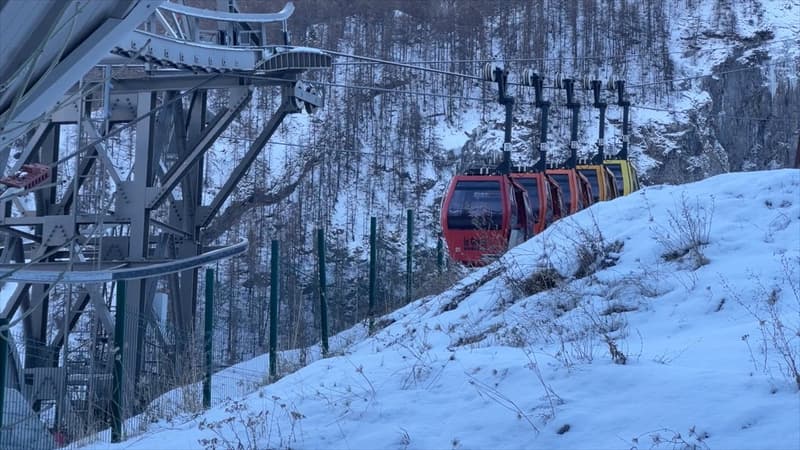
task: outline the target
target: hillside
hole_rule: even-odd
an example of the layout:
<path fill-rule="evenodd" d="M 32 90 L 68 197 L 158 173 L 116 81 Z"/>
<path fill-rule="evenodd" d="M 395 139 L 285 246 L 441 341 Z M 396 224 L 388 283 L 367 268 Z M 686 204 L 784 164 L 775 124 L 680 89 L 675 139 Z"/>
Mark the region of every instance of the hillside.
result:
<path fill-rule="evenodd" d="M 150 424 L 145 433 L 113 446 L 103 437 L 85 449 L 149 449 L 236 448 L 350 449 L 627 448 L 791 449 L 800 447 L 800 377 L 800 170 L 785 170 L 728 174 L 681 186 L 653 185 L 627 197 L 596 205 L 564 220 L 509 253 L 493 265 L 475 271 L 439 295 L 422 298 L 378 320 L 371 336 L 363 323 L 335 336 L 332 357 L 318 360 L 316 347 L 302 352 L 314 362 L 241 398 L 224 399 L 220 394 L 235 372 L 266 375 L 265 356 L 216 374 L 214 408 L 199 415 L 179 415 Z M 282 354 L 285 367 L 299 356 L 296 352 Z"/>
<path fill-rule="evenodd" d="M 553 88 L 558 77 L 625 79 L 632 108 L 631 158 L 645 184 L 678 184 L 728 172 L 791 168 L 800 130 L 800 85 L 796 82 L 800 66 L 800 4 L 799 0 L 559 2 L 517 0 L 365 1 L 298 0 L 289 25 L 293 43 L 335 51 L 334 69 L 307 75 L 326 101 L 313 116 L 293 115 L 285 121 L 234 195 L 235 203 L 212 234 L 220 244 L 249 239 L 254 248 L 246 257 L 222 266 L 220 277 L 225 284 L 247 286 L 247 293 L 219 298 L 217 316 L 229 318 L 231 332 L 220 333 L 221 358 L 230 364 L 256 355 L 261 350 L 235 345 L 262 337 L 264 319 L 251 313 L 269 293 L 268 258 L 271 239 L 281 240 L 282 278 L 281 349 L 309 345 L 317 335 L 315 231 L 324 228 L 331 256 L 336 258 L 337 283 L 329 287 L 331 328 L 341 332 L 364 318 L 367 309 L 365 276 L 370 218 L 376 216 L 379 226 L 379 300 L 383 313 L 404 305 L 406 210 L 415 211 L 414 270 L 418 287 L 434 283 L 441 199 L 450 179 L 470 164 L 497 153 L 502 141 L 503 108 L 497 104 L 497 86 L 475 78 L 489 60 L 507 67 L 515 103 L 512 141 L 515 161 L 531 165 L 537 158 L 539 113 L 532 106 L 532 90 L 518 84 L 523 69 L 537 69 L 547 80 L 546 97 L 551 100 L 549 161 L 563 161 L 569 140 L 569 118 L 563 90 Z M 278 93 L 265 89 L 243 120 L 222 139 L 208 161 L 209 170 L 226 175 L 231 160 L 238 160 L 281 100 Z M 580 157 L 595 152 L 598 110 L 591 107 L 591 93 L 580 89 Z M 621 149 L 621 111 L 613 103 L 608 109 L 606 140 L 608 154 Z M 284 0 L 238 0 L 243 11 L 278 11 Z M 226 179 L 207 186 L 207 196 L 214 195 Z M 603 91 L 605 101 L 616 103 L 615 93 Z"/>

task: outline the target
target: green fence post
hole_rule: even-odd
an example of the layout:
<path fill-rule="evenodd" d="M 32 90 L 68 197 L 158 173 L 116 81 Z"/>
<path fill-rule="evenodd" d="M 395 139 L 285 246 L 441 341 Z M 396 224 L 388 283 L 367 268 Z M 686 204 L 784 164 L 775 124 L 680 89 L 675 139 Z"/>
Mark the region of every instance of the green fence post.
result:
<path fill-rule="evenodd" d="M 407 303 L 411 301 L 412 275 L 412 263 L 413 241 L 413 209 L 407 209 L 407 245 L 406 268 L 406 301 Z"/>
<path fill-rule="evenodd" d="M 376 265 L 377 255 L 376 236 L 377 224 L 376 217 L 371 217 L 370 222 L 370 249 L 369 272 L 369 303 L 368 316 L 371 320 L 374 315 L 376 288 Z"/>
<path fill-rule="evenodd" d="M 205 292 L 205 310 L 204 333 L 204 343 L 206 366 L 205 378 L 203 385 L 203 407 L 208 410 L 211 406 L 211 386 L 213 366 L 213 333 L 214 273 L 214 269 L 206 269 Z"/>
<path fill-rule="evenodd" d="M 443 241 L 440 235 L 437 239 L 437 265 L 439 276 L 443 273 L 444 268 L 444 264 Z"/>
<path fill-rule="evenodd" d="M 277 350 L 278 328 L 279 278 L 279 240 L 272 240 L 271 245 L 271 261 L 269 319 L 269 375 L 270 381 L 274 381 L 277 377 Z"/>
<path fill-rule="evenodd" d="M 327 301 L 326 296 L 326 278 L 325 255 L 325 248 L 324 229 L 319 229 L 317 235 L 319 264 L 320 300 L 321 327 L 322 339 L 322 356 L 327 356 L 329 350 L 328 333 Z"/>
<path fill-rule="evenodd" d="M 7 368 L 9 337 L 9 321 L 4 318 L 0 318 L 0 440 L 3 434 L 4 399 Z"/>
<path fill-rule="evenodd" d="M 112 391 L 111 414 L 112 423 L 111 436 L 111 442 L 116 443 L 122 440 L 123 391 L 123 350 L 125 335 L 126 289 L 126 281 L 122 280 L 117 282 L 116 301 L 115 327 L 114 336 L 114 354 L 112 380 Z"/>

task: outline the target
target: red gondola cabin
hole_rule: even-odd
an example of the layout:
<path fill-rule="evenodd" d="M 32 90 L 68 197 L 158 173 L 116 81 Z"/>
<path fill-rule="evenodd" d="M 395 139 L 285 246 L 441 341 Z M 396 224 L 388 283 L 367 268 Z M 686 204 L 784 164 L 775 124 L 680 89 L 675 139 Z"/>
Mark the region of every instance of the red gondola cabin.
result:
<path fill-rule="evenodd" d="M 507 175 L 461 175 L 455 177 L 451 182 L 443 202 L 441 220 L 443 232 L 450 256 L 455 260 L 465 265 L 478 266 L 487 264 L 510 248 L 524 241 L 534 234 L 534 219 L 525 189 Z"/>

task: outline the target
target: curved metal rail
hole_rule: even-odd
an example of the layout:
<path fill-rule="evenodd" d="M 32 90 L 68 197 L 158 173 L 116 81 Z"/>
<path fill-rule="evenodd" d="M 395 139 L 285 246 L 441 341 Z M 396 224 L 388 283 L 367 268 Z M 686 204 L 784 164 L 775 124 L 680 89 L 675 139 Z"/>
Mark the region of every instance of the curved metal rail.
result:
<path fill-rule="evenodd" d="M 245 240 L 236 244 L 203 253 L 192 257 L 158 263 L 143 263 L 137 267 L 119 266 L 96 270 L 81 269 L 80 263 L 76 263 L 72 271 L 47 269 L 47 263 L 39 264 L 43 269 L 21 269 L 26 266 L 22 264 L 0 266 L 0 280 L 7 281 L 29 283 L 99 283 L 135 279 L 149 278 L 171 274 L 202 266 L 211 262 L 231 257 L 245 252 L 249 242 Z"/>
<path fill-rule="evenodd" d="M 331 55 L 317 49 L 285 45 L 267 45 L 267 24 L 280 23 L 286 34 L 286 21 L 294 11 L 294 5 L 290 2 L 278 13 L 237 13 L 208 10 L 166 2 L 158 7 L 150 22 L 142 28 L 129 31 L 111 51 L 112 54 L 140 61 L 162 68 L 221 73 L 235 71 L 266 74 L 280 72 L 294 72 L 331 67 Z M 201 22 L 217 21 L 217 28 L 213 30 L 200 30 Z"/>
<path fill-rule="evenodd" d="M 121 43 L 112 50 L 113 54 L 157 65 L 161 67 L 208 72 L 225 72 L 234 71 L 266 73 L 284 71 L 301 71 L 331 67 L 331 56 L 317 49 L 302 47 L 280 46 L 252 47 L 233 47 L 185 41 L 135 29 Z"/>
<path fill-rule="evenodd" d="M 294 6 L 292 2 L 287 3 L 282 10 L 276 13 L 232 13 L 221 11 L 208 10 L 179 4 L 170 2 L 166 2 L 159 6 L 159 9 L 165 10 L 197 18 L 221 21 L 262 23 L 283 22 L 287 20 L 295 10 Z"/>

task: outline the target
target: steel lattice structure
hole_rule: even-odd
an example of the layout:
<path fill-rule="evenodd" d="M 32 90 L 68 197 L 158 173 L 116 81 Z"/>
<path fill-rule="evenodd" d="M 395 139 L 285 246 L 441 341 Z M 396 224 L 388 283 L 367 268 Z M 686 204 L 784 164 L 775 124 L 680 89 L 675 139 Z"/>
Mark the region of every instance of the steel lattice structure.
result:
<path fill-rule="evenodd" d="M 233 0 L 217 0 L 218 11 L 205 10 L 157 0 L 27 2 L 23 0 L 0 1 L 0 60 L 12 62 L 0 68 L 0 166 L 11 176 L 34 164 L 48 168 L 48 179 L 30 186 L 10 187 L 0 194 L 0 281 L 5 302 L 0 317 L 23 326 L 22 337 L 13 343 L 7 385 L 20 390 L 34 408 L 43 401 L 54 402 L 61 418 L 82 409 L 64 393 L 77 383 L 81 391 L 109 397 L 107 375 L 110 371 L 108 338 L 79 358 L 67 358 L 70 336 L 82 318 L 97 323 L 96 336 L 112 336 L 116 312 L 111 295 L 117 280 L 128 279 L 125 315 L 138 318 L 138 326 L 127 327 L 124 362 L 125 386 L 137 386 L 148 373 L 144 347 L 144 334 L 150 333 L 165 341 L 153 315 L 153 301 L 159 288 L 168 296 L 170 327 L 178 334 L 191 335 L 195 320 L 199 265 L 245 251 L 246 242 L 223 248 L 205 248 L 201 236 L 286 115 L 321 107 L 321 97 L 299 79 L 305 71 L 331 67 L 331 56 L 317 49 L 290 47 L 285 23 L 295 8 L 290 2 L 280 12 L 268 14 L 240 14 Z M 279 86 L 282 102 L 211 201 L 203 201 L 204 156 L 252 99 L 254 86 Z M 118 149 L 109 139 L 124 132 L 132 137 L 133 150 L 127 173 L 115 162 Z M 69 366 L 91 363 L 96 370 L 84 377 L 67 377 Z M 134 413 L 135 388 L 126 391 L 126 416 Z M 209 90 L 227 103 L 218 110 L 209 106 Z M 270 43 L 268 37 L 279 25 L 284 42 Z M 179 360 L 183 350 L 179 344 L 172 347 L 167 358 Z M 63 142 L 66 129 L 74 131 L 74 143 Z"/>

